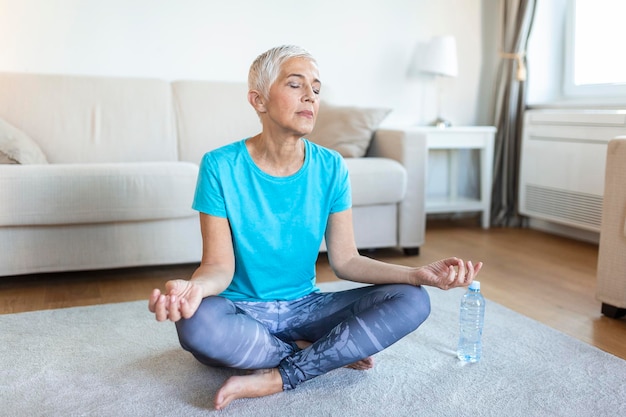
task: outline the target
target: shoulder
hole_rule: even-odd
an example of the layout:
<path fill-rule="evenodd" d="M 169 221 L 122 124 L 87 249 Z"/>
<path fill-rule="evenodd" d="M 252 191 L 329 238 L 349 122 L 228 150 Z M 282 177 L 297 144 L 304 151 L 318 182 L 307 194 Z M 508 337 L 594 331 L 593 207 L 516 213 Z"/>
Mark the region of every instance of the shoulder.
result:
<path fill-rule="evenodd" d="M 349 173 L 344 157 L 336 151 L 314 143 L 305 139 L 307 146 L 309 168 L 310 172 L 314 172 L 320 179 L 320 181 L 334 185 L 343 184 L 348 181 Z"/>
<path fill-rule="evenodd" d="M 232 161 L 237 160 L 240 155 L 245 147 L 245 140 L 247 139 L 242 139 L 209 151 L 204 154 L 202 160 L 202 164 L 218 165 Z"/>
<path fill-rule="evenodd" d="M 246 139 L 242 139 L 222 146 L 211 150 L 205 153 L 204 157 L 210 155 L 213 157 L 222 157 L 238 153 L 245 144 Z"/>
<path fill-rule="evenodd" d="M 334 150 L 324 147 L 313 142 L 307 139 L 303 139 L 306 145 L 306 149 L 310 154 L 312 159 L 316 159 L 337 164 L 343 164 L 344 160 L 340 153 Z"/>

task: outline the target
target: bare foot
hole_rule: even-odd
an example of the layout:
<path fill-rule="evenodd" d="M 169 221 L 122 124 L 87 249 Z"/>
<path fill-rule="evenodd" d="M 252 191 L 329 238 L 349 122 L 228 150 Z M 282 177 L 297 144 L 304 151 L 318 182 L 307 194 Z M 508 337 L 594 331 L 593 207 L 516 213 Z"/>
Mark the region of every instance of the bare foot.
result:
<path fill-rule="evenodd" d="M 218 391 L 215 397 L 214 403 L 217 410 L 221 410 L 234 400 L 242 398 L 249 398 L 260 397 L 275 394 L 283 391 L 283 381 L 277 368 L 267 369 L 257 370 L 248 375 L 240 376 L 233 376 L 227 379 L 226 381 Z"/>
<path fill-rule="evenodd" d="M 346 365 L 346 369 L 347 368 L 358 370 L 367 370 L 373 368 L 374 364 L 374 358 L 372 357 L 368 357 L 366 358 L 358 361 L 348 365 Z"/>
<path fill-rule="evenodd" d="M 345 366 L 347 368 L 358 370 L 367 370 L 373 368 L 374 364 L 374 357 L 368 357 Z M 308 341 L 302 340 L 295 340 L 296 345 L 302 349 L 309 347 L 312 343 Z"/>

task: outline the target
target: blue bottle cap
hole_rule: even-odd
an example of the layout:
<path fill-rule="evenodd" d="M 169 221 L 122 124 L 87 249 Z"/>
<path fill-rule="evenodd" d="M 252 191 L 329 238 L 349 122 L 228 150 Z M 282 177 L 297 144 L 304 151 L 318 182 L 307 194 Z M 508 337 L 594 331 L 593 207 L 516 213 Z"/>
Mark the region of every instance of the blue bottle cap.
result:
<path fill-rule="evenodd" d="M 474 290 L 480 290 L 480 282 L 478 281 L 474 281 L 469 285 L 469 289 Z"/>

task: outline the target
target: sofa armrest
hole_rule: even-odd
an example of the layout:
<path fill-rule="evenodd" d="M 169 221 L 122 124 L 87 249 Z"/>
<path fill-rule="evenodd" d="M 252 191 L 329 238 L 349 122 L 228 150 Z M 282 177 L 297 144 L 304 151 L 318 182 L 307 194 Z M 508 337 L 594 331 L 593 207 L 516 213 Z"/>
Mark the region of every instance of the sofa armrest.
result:
<path fill-rule="evenodd" d="M 424 136 L 406 129 L 396 128 L 381 128 L 376 131 L 366 157 L 381 157 L 393 159 L 403 165 L 407 172 L 407 189 L 405 197 L 399 205 L 398 240 L 400 246 L 410 253 L 414 249 L 418 248 L 425 242 L 425 224 L 426 220 L 425 205 L 425 184 L 427 161 L 427 145 Z"/>
<path fill-rule="evenodd" d="M 607 149 L 605 175 L 605 186 L 603 200 L 603 207 L 597 270 L 597 298 L 604 303 L 621 308 L 626 308 L 626 186 L 626 136 L 620 136 L 610 141 Z"/>

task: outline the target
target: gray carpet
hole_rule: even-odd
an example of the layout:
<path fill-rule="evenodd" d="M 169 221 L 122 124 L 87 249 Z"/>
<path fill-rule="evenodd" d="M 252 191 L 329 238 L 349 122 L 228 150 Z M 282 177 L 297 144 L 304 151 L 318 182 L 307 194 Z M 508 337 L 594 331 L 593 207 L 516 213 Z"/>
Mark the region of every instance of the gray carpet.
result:
<path fill-rule="evenodd" d="M 340 369 L 303 384 L 296 390 L 258 399 L 237 400 L 222 412 L 213 411 L 213 393 L 232 372 L 204 367 L 179 348 L 173 324 L 157 323 L 148 312 L 146 301 L 6 315 L 0 316 L 0 416 L 204 416 L 216 414 L 223 416 L 512 416 L 626 416 L 626 362 L 488 301 L 486 313 L 483 360 L 479 364 L 462 365 L 455 357 L 460 290 L 445 292 L 430 288 L 433 314 L 421 328 L 376 356 L 376 367 L 368 372 Z M 346 288 L 344 283 L 323 286 L 325 291 Z"/>

